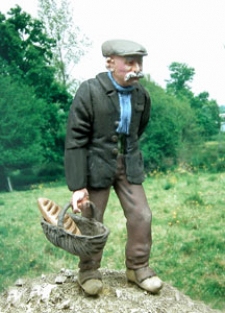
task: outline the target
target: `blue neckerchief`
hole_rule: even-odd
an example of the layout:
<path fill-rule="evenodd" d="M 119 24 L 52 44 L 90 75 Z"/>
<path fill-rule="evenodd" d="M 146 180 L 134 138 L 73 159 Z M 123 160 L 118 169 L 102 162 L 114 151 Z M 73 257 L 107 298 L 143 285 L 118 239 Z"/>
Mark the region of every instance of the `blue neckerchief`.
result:
<path fill-rule="evenodd" d="M 129 130 L 131 118 L 131 93 L 134 88 L 135 87 L 131 86 L 123 87 L 116 82 L 113 77 L 111 72 L 107 72 L 110 79 L 115 87 L 117 91 L 119 96 L 120 112 L 120 121 L 117 130 L 118 133 L 127 134 L 129 134 Z"/>

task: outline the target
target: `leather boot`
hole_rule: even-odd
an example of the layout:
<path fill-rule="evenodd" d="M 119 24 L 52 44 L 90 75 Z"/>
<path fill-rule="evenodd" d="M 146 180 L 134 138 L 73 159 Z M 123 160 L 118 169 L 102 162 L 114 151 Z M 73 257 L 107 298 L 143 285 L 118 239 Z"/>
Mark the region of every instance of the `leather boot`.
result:
<path fill-rule="evenodd" d="M 102 290 L 102 286 L 103 288 L 101 273 L 97 270 L 88 270 L 82 271 L 80 270 L 78 274 L 78 282 L 81 287 L 88 295 L 93 295 L 91 296 L 98 295 Z"/>
<path fill-rule="evenodd" d="M 158 293 L 161 288 L 163 287 L 163 283 L 159 278 L 154 272 L 153 270 L 152 270 L 148 267 L 144 268 L 141 268 L 136 270 L 128 269 L 126 271 L 127 280 L 133 282 L 139 286 L 141 288 L 153 294 L 154 294 Z"/>

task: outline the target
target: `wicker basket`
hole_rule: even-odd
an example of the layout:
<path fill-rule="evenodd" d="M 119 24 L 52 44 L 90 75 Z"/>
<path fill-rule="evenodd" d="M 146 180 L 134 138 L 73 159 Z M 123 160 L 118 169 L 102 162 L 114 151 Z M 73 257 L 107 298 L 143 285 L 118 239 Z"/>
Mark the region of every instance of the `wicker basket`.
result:
<path fill-rule="evenodd" d="M 96 208 L 94 204 L 90 201 L 90 207 L 92 210 L 92 218 L 87 218 L 71 213 L 67 213 L 74 221 L 80 230 L 82 235 L 75 235 L 65 230 L 63 225 L 64 217 L 67 211 L 71 207 L 70 203 L 66 204 L 59 214 L 58 220 L 58 224 L 59 225 L 55 226 L 49 223 L 42 217 L 41 224 L 46 237 L 51 243 L 57 247 L 61 248 L 70 253 L 81 257 L 85 257 L 93 255 L 97 253 L 103 249 L 106 243 L 109 234 L 109 230 L 101 223 L 97 221 L 94 217 L 95 217 Z"/>

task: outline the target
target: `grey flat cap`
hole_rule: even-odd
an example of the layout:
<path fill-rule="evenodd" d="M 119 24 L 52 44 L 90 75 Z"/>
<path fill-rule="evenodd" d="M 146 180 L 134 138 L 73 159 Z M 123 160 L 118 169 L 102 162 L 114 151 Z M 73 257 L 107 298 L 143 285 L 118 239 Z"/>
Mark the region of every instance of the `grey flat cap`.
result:
<path fill-rule="evenodd" d="M 108 57 L 113 55 L 124 56 L 129 56 L 134 55 L 145 56 L 148 54 L 146 49 L 141 45 L 138 43 L 132 41 L 119 39 L 115 39 L 113 40 L 109 40 L 103 43 L 102 46 L 102 52 L 103 56 Z"/>

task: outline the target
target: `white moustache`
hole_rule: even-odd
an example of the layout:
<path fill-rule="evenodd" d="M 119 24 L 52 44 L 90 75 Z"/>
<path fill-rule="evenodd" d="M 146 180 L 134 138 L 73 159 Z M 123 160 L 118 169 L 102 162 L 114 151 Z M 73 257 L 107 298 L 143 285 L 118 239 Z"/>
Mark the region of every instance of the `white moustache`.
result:
<path fill-rule="evenodd" d="M 137 72 L 139 73 L 134 72 L 130 72 L 125 75 L 125 80 L 126 82 L 130 80 L 132 78 L 143 78 L 144 76 L 143 72 Z"/>

